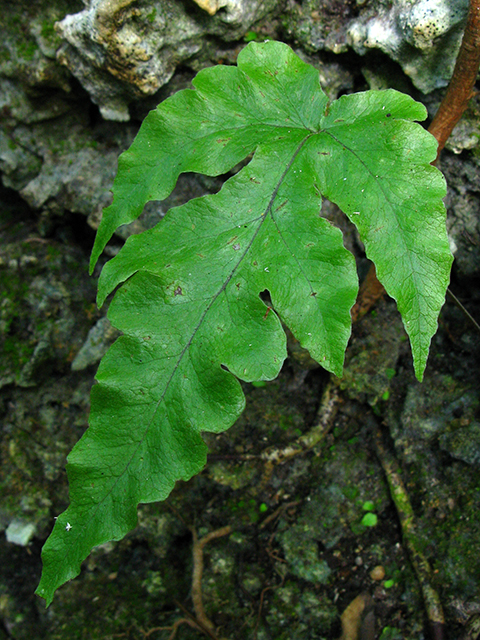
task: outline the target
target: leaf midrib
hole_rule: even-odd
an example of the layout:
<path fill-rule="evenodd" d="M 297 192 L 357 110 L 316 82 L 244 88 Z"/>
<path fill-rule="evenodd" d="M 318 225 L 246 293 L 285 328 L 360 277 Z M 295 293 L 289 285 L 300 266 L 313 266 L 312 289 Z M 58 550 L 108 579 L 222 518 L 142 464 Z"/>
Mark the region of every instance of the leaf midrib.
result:
<path fill-rule="evenodd" d="M 413 276 L 416 291 L 419 291 L 417 279 L 417 272 L 412 262 L 412 252 L 408 249 L 404 235 L 404 228 L 401 220 L 397 214 L 396 209 L 390 200 L 384 186 L 379 178 L 375 175 L 364 161 L 356 152 L 356 151 L 336 137 L 328 128 L 321 131 L 328 135 L 338 144 L 349 151 L 364 168 L 367 172 L 376 182 L 382 192 L 384 199 L 388 203 L 392 216 L 396 220 L 397 226 L 401 231 L 400 236 L 402 243 L 402 255 L 407 256 L 411 272 Z"/>
<path fill-rule="evenodd" d="M 135 458 L 154 420 L 158 410 L 164 399 L 185 355 L 188 351 L 209 312 L 219 296 L 223 293 L 250 250 L 262 226 L 267 218 L 267 214 L 271 212 L 272 207 L 282 183 L 299 153 L 308 139 L 315 134 L 309 133 L 300 142 L 297 146 L 278 181 L 273 191 L 269 202 L 264 211 L 258 218 L 260 222 L 243 252 L 239 257 L 237 263 L 233 268 L 218 290 L 211 299 L 209 304 L 202 314 L 189 339 L 179 356 L 162 393 L 156 404 L 154 411 L 144 431 L 142 436 L 138 441 L 123 471 L 117 478 L 109 490 L 97 504 L 91 516 L 84 526 L 88 527 L 94 518 L 108 496 L 114 492 L 117 485 L 124 478 Z"/>

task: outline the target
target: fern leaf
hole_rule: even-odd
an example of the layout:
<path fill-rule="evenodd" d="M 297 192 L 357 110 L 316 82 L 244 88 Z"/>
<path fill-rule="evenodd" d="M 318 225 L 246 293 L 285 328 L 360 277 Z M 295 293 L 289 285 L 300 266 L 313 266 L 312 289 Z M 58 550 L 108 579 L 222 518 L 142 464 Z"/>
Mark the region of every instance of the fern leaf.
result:
<path fill-rule="evenodd" d="M 317 72 L 281 43 L 249 44 L 239 55 L 237 67 L 216 67 L 199 72 L 194 82 L 195 89 L 183 91 L 165 101 L 147 117 L 131 149 L 122 156 L 114 188 L 114 203 L 105 211 L 92 255 L 91 268 L 116 228 L 136 218 L 148 200 L 166 198 L 183 170 L 218 176 L 255 151 L 253 159 L 216 194 L 196 199 L 167 213 L 156 228 L 129 239 L 117 256 L 104 266 L 99 283 L 98 304 L 120 285 L 109 308 L 109 320 L 124 333 L 103 358 L 92 393 L 90 427 L 68 458 L 71 505 L 58 519 L 43 552 L 44 571 L 37 593 L 51 603 L 55 589 L 80 572 L 80 564 L 94 546 L 123 536 L 135 526 L 137 504 L 165 499 L 178 479 L 187 479 L 201 470 L 207 458 L 201 432 L 220 432 L 232 425 L 243 409 L 244 398 L 239 382 L 275 379 L 287 354 L 280 318 L 319 363 L 340 376 L 351 323 L 349 314 L 358 290 L 354 258 L 343 246 L 341 232 L 319 216 L 322 194 L 338 204 L 357 227 L 386 291 L 396 299 L 412 344 L 417 376 L 421 378 L 447 285 L 451 260 L 445 229 L 444 178 L 430 163 L 437 153 L 434 139 L 413 121 L 425 118 L 425 107 L 396 91 L 370 92 L 346 96 L 330 105 L 319 85 Z M 271 309 L 261 299 L 264 290 L 270 293 Z"/>

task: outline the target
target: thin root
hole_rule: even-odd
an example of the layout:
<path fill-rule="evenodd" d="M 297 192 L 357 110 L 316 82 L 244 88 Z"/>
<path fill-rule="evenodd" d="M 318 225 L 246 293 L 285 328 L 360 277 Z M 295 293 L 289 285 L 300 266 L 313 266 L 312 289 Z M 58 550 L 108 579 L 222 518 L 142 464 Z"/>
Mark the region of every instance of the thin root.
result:
<path fill-rule="evenodd" d="M 332 427 L 334 419 L 340 405 L 343 401 L 340 395 L 338 386 L 334 381 L 330 380 L 324 390 L 314 425 L 305 433 L 297 439 L 283 447 L 269 447 L 262 452 L 259 457 L 265 462 L 265 469 L 258 487 L 256 488 L 255 493 L 261 493 L 270 480 L 273 471 L 276 466 L 296 456 L 307 452 L 320 443 L 329 432 Z"/>
<path fill-rule="evenodd" d="M 203 550 L 206 545 L 213 540 L 230 534 L 232 531 L 232 526 L 226 526 L 211 532 L 200 539 L 198 539 L 196 531 L 191 527 L 193 538 L 193 565 L 192 588 L 192 597 L 196 620 L 204 630 L 208 630 L 213 638 L 215 626 L 206 615 L 203 605 L 203 600 L 201 583 L 204 563 L 203 560 Z"/>
<path fill-rule="evenodd" d="M 409 553 L 413 567 L 420 585 L 431 630 L 433 640 L 443 640 L 445 623 L 443 610 L 438 593 L 432 585 L 431 578 L 432 573 L 430 565 L 421 548 L 417 533 L 414 513 L 404 484 L 399 472 L 398 463 L 384 445 L 381 429 L 377 428 L 375 440 L 377 454 L 387 478 L 391 496 L 396 507 L 400 522 L 404 541 Z"/>

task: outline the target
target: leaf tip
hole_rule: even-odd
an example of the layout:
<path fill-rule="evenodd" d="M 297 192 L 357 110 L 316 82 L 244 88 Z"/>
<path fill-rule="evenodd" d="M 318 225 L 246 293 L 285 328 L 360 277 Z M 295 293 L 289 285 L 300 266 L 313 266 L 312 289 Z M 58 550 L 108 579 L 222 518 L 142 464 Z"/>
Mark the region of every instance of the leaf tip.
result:
<path fill-rule="evenodd" d="M 414 370 L 416 379 L 421 383 L 423 382 L 424 375 L 427 363 L 425 358 L 422 358 L 420 362 L 417 362 L 415 358 L 414 359 Z"/>
<path fill-rule="evenodd" d="M 107 296 L 103 291 L 99 288 L 96 299 L 97 307 L 99 309 L 101 309 L 104 303 Z"/>
<path fill-rule="evenodd" d="M 44 587 L 42 587 L 42 580 L 35 591 L 35 595 L 39 596 L 45 600 L 45 608 L 49 607 L 53 600 L 53 593 L 49 593 Z"/>
<path fill-rule="evenodd" d="M 99 235 L 97 230 L 97 236 L 96 234 L 94 245 L 91 253 L 89 265 L 89 276 L 93 275 L 93 273 L 99 258 L 104 248 L 105 244 L 102 245 L 101 240 L 99 240 Z"/>
<path fill-rule="evenodd" d="M 98 259 L 98 257 L 92 255 L 90 259 L 89 267 L 88 272 L 90 276 L 92 276 Z"/>

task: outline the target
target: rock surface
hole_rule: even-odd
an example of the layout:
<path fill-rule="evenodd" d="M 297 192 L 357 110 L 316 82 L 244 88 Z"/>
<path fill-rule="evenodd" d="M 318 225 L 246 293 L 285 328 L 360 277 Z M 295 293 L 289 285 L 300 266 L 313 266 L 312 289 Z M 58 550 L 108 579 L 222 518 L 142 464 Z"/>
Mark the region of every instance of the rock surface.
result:
<path fill-rule="evenodd" d="M 207 436 L 211 455 L 205 472 L 188 483 L 179 483 L 168 503 L 139 506 L 139 527 L 121 542 L 101 546 L 90 556 L 80 577 L 61 588 L 48 612 L 32 594 L 39 578 L 41 545 L 68 500 L 65 457 L 86 429 L 94 367 L 114 336 L 105 317 L 95 306 L 95 282 L 87 276 L 88 253 L 103 207 L 108 203 L 118 155 L 129 146 L 145 113 L 161 99 L 187 86 L 198 68 L 221 60 L 232 64 L 245 38 L 285 37 L 319 70 L 321 83 L 331 98 L 358 89 L 396 85 L 412 91 L 409 81 L 385 56 L 370 55 L 378 49 L 397 61 L 424 92 L 445 83 L 455 55 L 467 2 L 339 2 L 331 0 L 250 3 L 233 0 L 115 1 L 38 0 L 34 4 L 23 1 L 1 7 L 5 31 L 0 47 L 0 169 L 5 189 L 0 189 L 0 419 L 0 570 L 0 618 L 9 635 L 17 640 L 77 638 L 79 629 L 88 638 L 153 636 L 156 627 L 172 627 L 182 615 L 173 604 L 174 598 L 191 609 L 191 524 L 203 534 L 230 523 L 235 532 L 207 547 L 202 585 L 207 612 L 226 637 L 256 637 L 260 640 L 329 639 L 340 637 L 340 613 L 364 590 L 372 594 L 378 636 L 414 640 L 425 637 L 423 604 L 372 441 L 372 420 L 384 424 L 408 488 L 425 552 L 431 563 L 452 634 L 461 637 L 479 606 L 478 532 L 480 528 L 478 486 L 480 451 L 479 398 L 480 340 L 459 310 L 449 303 L 443 310 L 423 386 L 413 380 L 410 351 L 395 306 L 386 300 L 354 327 L 341 394 L 342 404 L 325 443 L 267 472 L 260 455 L 268 445 L 281 447 L 295 440 L 313 425 L 326 378 L 320 369 L 298 372 L 298 364 L 287 363 L 279 379 L 260 387 L 247 386 L 247 411 L 227 434 Z M 449 231 L 456 258 L 451 288 L 478 320 L 480 267 L 478 105 L 473 102 L 462 130 L 457 130 L 440 162 L 449 186 L 447 201 Z M 113 256 L 127 236 L 153 226 L 171 206 L 220 188 L 221 179 L 184 175 L 167 201 L 150 203 L 139 220 L 120 231 L 107 250 Z M 361 243 L 333 204 L 326 202 L 322 213 L 345 230 L 347 246 L 365 268 Z M 442 95 L 438 91 L 424 98 L 432 114 Z M 195 640 L 199 631 L 183 626 L 182 637 Z M 381 578 L 370 575 L 380 565 Z"/>
<path fill-rule="evenodd" d="M 285 22 L 287 32 L 300 42 L 308 51 L 326 50 L 342 54 L 352 47 L 360 56 L 378 49 L 400 64 L 405 74 L 410 77 L 415 86 L 425 93 L 447 85 L 451 76 L 460 44 L 469 4 L 467 0 L 422 0 L 415 2 L 411 0 L 395 0 L 388 2 L 377 0 L 370 2 L 340 2 L 336 0 L 308 0 L 302 3 L 290 2 L 288 18 Z"/>
<path fill-rule="evenodd" d="M 199 8 L 195 11 L 193 6 L 172 0 L 138 2 L 134 0 L 91 0 L 86 8 L 78 14 L 66 16 L 56 27 L 63 42 L 58 52 L 58 59 L 76 76 L 100 109 L 102 116 L 108 120 L 126 121 L 130 119 L 128 105 L 133 99 L 153 95 L 169 81 L 178 66 L 205 52 L 205 38 L 214 37 L 229 41 L 239 38 L 255 23 L 273 11 L 280 3 L 276 0 L 223 0 L 211 2 L 197 2 Z"/>
<path fill-rule="evenodd" d="M 410 0 L 395 0 L 385 6 L 377 7 L 377 11 L 373 13 L 373 7 L 360 18 L 353 21 L 348 28 L 348 42 L 358 53 L 363 54 L 370 49 L 379 49 L 398 62 L 417 88 L 427 94 L 437 88 L 446 86 L 450 80 L 463 33 L 469 3 L 465 0 L 422 0 L 414 2 Z"/>

